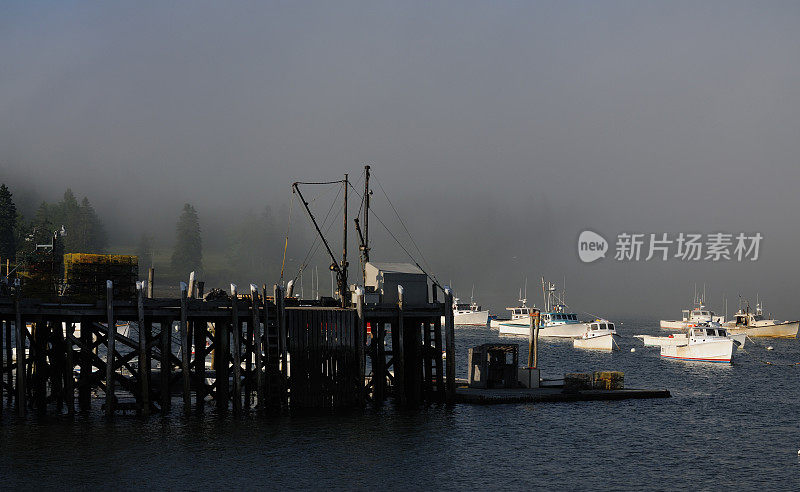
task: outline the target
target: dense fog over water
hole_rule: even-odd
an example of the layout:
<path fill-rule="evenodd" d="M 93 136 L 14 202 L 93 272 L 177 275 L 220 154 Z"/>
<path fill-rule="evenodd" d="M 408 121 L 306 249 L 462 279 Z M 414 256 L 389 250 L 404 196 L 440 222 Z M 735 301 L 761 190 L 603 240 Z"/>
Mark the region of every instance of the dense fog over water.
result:
<path fill-rule="evenodd" d="M 738 295 L 764 298 L 766 309 L 784 320 L 800 317 L 796 300 L 800 279 L 797 253 L 800 168 L 800 63 L 800 7 L 795 3 L 685 2 L 549 2 L 496 4 L 480 2 L 343 2 L 329 3 L 191 2 L 119 4 L 21 3 L 0 6 L 0 180 L 11 188 L 20 211 L 29 216 L 41 200 L 57 201 L 66 187 L 90 198 L 107 227 L 112 248 L 132 247 L 142 232 L 154 234 L 158 245 L 168 249 L 174 241 L 174 225 L 184 201 L 196 205 L 208 252 L 225 244 L 231 221 L 269 205 L 275 219 L 275 251 L 282 251 L 288 209 L 293 210 L 289 256 L 297 265 L 310 247 L 314 232 L 296 201 L 290 208 L 291 182 L 336 180 L 348 171 L 355 185 L 365 162 L 374 167 L 374 209 L 408 250 L 418 254 L 377 184 L 383 187 L 419 246 L 431 271 L 468 299 L 473 283 L 478 301 L 497 310 L 514 303 L 527 276 L 529 299 L 540 304 L 539 276 L 567 285 L 567 300 L 576 311 L 609 315 L 676 316 L 691 302 L 694 286 L 705 283 L 711 307 L 721 312 L 724 294 L 732 312 Z M 615 261 L 612 253 L 592 265 L 579 262 L 576 239 L 583 229 L 597 231 L 613 244 L 618 233 L 762 233 L 759 261 Z M 405 260 L 405 254 L 376 220 L 371 223 L 375 260 Z M 336 191 L 314 202 L 315 213 L 324 215 Z M 337 221 L 329 234 L 337 254 L 341 247 Z M 320 248 L 313 263 L 324 273 L 328 262 Z M 351 265 L 357 265 L 355 234 L 351 227 Z M 249 279 L 243 270 L 231 280 L 264 282 L 278 279 Z M 358 195 L 352 193 L 350 214 L 358 210 Z M 320 272 L 323 295 L 329 280 Z"/>

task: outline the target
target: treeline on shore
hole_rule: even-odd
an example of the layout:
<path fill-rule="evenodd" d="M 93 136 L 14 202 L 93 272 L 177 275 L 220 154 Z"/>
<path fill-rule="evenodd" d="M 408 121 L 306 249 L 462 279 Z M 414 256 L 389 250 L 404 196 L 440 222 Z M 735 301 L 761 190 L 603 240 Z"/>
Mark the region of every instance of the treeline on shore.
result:
<path fill-rule="evenodd" d="M 10 259 L 19 263 L 31 259 L 38 245 L 50 244 L 55 235 L 58 253 L 97 253 L 134 254 L 138 256 L 140 275 L 153 265 L 157 268 L 157 276 L 162 280 L 176 280 L 184 278 L 192 271 L 214 283 L 232 281 L 275 281 L 280 274 L 284 235 L 268 205 L 258 213 L 250 211 L 242 214 L 231 222 L 225 231 L 214 231 L 225 235 L 224 246 L 214 251 L 205 251 L 200 216 L 192 203 L 185 203 L 178 212 L 173 239 L 155 236 L 147 231 L 142 231 L 135 247 L 121 245 L 109 235 L 101 217 L 104 213 L 95 211 L 88 197 L 78 198 L 70 188 L 65 191 L 61 200 L 51 203 L 43 201 L 29 219 L 15 207 L 12 189 L 4 183 L 0 187 L 0 260 Z"/>

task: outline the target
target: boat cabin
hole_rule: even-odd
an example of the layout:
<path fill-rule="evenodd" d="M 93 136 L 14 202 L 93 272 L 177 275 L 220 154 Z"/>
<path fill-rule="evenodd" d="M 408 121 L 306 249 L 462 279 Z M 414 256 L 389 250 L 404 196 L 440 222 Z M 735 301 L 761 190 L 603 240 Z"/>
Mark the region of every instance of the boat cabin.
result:
<path fill-rule="evenodd" d="M 590 324 L 588 329 L 591 333 L 591 331 L 615 331 L 615 327 L 614 323 L 609 322 L 605 321 L 596 321 L 591 323 Z"/>
<path fill-rule="evenodd" d="M 724 328 L 704 327 L 695 327 L 690 330 L 690 338 L 694 341 L 703 341 L 707 339 L 714 338 L 727 338 L 727 332 Z"/>
<path fill-rule="evenodd" d="M 715 315 L 715 313 L 711 311 L 700 308 L 696 308 L 690 311 L 688 310 L 682 310 L 683 320 L 684 321 L 707 322 L 712 320 Z"/>
<path fill-rule="evenodd" d="M 522 307 L 506 308 L 506 310 L 511 312 L 511 319 L 518 319 L 527 318 L 531 316 L 532 311 L 536 310 L 536 308 L 527 307 L 523 305 Z"/>
<path fill-rule="evenodd" d="M 548 313 L 542 313 L 541 325 L 548 326 L 562 324 L 573 324 L 578 323 L 577 314 L 572 313 L 556 312 L 552 312 Z"/>

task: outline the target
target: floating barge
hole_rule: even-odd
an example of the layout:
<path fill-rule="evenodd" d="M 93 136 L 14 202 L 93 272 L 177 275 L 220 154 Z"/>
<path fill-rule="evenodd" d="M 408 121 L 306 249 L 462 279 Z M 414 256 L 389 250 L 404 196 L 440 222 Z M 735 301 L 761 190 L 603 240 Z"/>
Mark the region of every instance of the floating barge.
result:
<path fill-rule="evenodd" d="M 666 398 L 672 396 L 668 390 L 630 389 L 607 390 L 592 389 L 582 390 L 566 390 L 555 387 L 529 388 L 508 388 L 484 389 L 470 388 L 466 385 L 461 385 L 456 388 L 455 400 L 457 403 L 480 404 L 538 403 L 570 402 L 581 401 L 614 400 L 637 399 Z"/>

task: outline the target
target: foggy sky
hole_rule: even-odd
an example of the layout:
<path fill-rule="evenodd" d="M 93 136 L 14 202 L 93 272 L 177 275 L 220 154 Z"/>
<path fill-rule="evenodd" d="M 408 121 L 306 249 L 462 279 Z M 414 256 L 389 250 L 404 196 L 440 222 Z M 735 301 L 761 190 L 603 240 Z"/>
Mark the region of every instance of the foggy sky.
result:
<path fill-rule="evenodd" d="M 706 283 L 712 306 L 720 312 L 723 292 L 733 310 L 737 294 L 766 298 L 766 308 L 785 320 L 800 318 L 797 252 L 800 168 L 800 6 L 793 2 L 746 3 L 730 2 L 189 2 L 127 4 L 42 2 L 0 3 L 0 180 L 22 191 L 14 196 L 31 207 L 41 200 L 56 201 L 66 187 L 90 198 L 108 226 L 112 244 L 133 244 L 141 231 L 152 231 L 167 245 L 182 202 L 193 202 L 208 234 L 243 211 L 288 205 L 291 181 L 337 179 L 347 171 L 356 179 L 364 163 L 370 163 L 418 242 L 432 270 L 466 298 L 474 282 L 477 299 L 495 310 L 514 304 L 526 276 L 531 300 L 540 299 L 539 276 L 567 282 L 568 300 L 575 311 L 608 315 L 678 316 L 691 300 L 693 285 Z M 764 236 L 760 261 L 747 263 L 615 262 L 582 265 L 576 255 L 576 236 L 587 227 L 612 240 L 620 232 L 761 232 Z M 375 223 L 373 259 L 403 260 L 405 255 Z M 380 191 L 375 191 L 376 211 L 402 233 Z M 294 209 L 296 227 L 310 228 L 306 219 Z M 302 256 L 309 244 L 298 244 L 296 255 Z"/>

